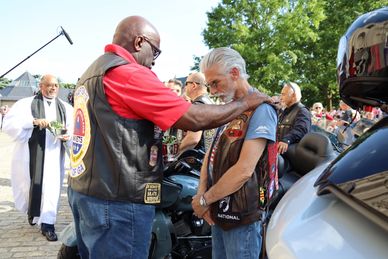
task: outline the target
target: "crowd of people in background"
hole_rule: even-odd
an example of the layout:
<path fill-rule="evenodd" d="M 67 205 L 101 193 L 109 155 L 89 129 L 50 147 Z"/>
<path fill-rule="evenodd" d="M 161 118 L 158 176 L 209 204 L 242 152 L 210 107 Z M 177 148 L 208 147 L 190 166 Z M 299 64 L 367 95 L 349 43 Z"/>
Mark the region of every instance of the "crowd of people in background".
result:
<path fill-rule="evenodd" d="M 310 110 L 312 117 L 312 124 L 317 126 L 330 132 L 335 132 L 339 127 L 343 126 L 347 126 L 353 123 L 357 122 L 361 119 L 367 119 L 375 122 L 383 117 L 383 113 L 380 108 L 375 108 L 373 107 L 367 108 L 363 111 L 360 112 L 353 109 L 341 100 L 338 106 L 330 110 L 325 109 L 325 108 L 321 102 L 314 103 Z"/>
<path fill-rule="evenodd" d="M 278 109 L 279 121 L 277 132 L 278 136 L 278 148 L 280 154 L 286 152 L 288 144 L 298 143 L 303 136 L 310 131 L 310 126 L 318 127 L 331 133 L 335 133 L 340 128 L 356 122 L 364 118 L 376 122 L 384 116 L 383 112 L 378 108 L 372 107 L 363 111 L 357 111 L 352 108 L 341 100 L 339 101 L 338 106 L 334 106 L 329 110 L 326 109 L 321 101 L 317 101 L 309 108 L 300 103 L 302 96 L 300 87 L 296 83 L 291 82 L 283 84 L 282 93 L 278 96 L 273 96 L 272 99 Z M 165 132 L 164 144 L 169 147 L 164 147 L 165 161 L 167 162 L 172 161 L 177 158 L 182 151 L 186 150 L 187 141 L 198 143 L 201 135 L 202 131 L 196 134 L 195 139 L 192 131 L 186 139 L 187 131 L 170 129 Z M 198 90 L 201 89 L 201 93 L 206 95 L 212 103 L 219 103 L 219 100 L 209 93 L 204 83 L 200 80 L 197 82 L 191 80 L 194 74 L 198 77 L 196 72 L 189 75 L 184 83 L 175 77 L 164 82 L 164 85 L 169 88 L 179 96 L 189 102 L 195 103 L 196 101 L 191 92 L 193 88 Z M 295 115 L 296 119 L 292 117 L 292 124 L 289 120 L 291 109 L 298 110 L 299 113 Z M 291 127 L 292 129 L 288 136 L 284 136 L 283 127 Z M 195 147 L 195 145 L 189 145 L 190 148 Z M 180 146 L 183 140 L 183 147 Z"/>

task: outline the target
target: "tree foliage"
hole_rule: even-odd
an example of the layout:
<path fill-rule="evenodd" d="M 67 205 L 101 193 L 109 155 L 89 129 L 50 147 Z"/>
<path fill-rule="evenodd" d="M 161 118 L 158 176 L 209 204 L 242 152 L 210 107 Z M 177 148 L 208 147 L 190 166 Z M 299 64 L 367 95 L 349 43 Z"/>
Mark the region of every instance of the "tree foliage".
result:
<path fill-rule="evenodd" d="M 75 89 L 76 85 L 77 84 L 68 83 L 64 83 L 60 82 L 59 85 L 60 83 L 60 87 L 70 89 Z"/>
<path fill-rule="evenodd" d="M 359 1 L 348 0 L 245 0 L 224 0 L 207 13 L 208 19 L 207 27 L 203 32 L 204 42 L 211 48 L 228 46 L 238 51 L 245 59 L 251 84 L 269 94 L 275 94 L 280 92 L 282 83 L 286 81 L 293 81 L 298 83 L 302 89 L 304 103 L 310 105 L 316 101 L 321 101 L 330 106 L 330 100 L 338 101 L 338 91 L 336 85 L 336 54 L 339 40 L 353 20 L 361 14 L 388 4 L 388 0 L 374 1 L 363 0 Z M 198 68 L 197 63 L 199 59 L 198 56 L 194 68 Z"/>

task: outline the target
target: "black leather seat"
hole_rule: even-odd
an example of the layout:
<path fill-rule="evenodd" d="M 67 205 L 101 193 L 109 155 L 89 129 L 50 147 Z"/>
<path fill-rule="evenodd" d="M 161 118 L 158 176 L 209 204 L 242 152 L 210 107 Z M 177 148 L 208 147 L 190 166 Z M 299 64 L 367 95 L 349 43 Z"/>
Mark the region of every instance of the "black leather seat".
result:
<path fill-rule="evenodd" d="M 291 145 L 285 156 L 290 163 L 292 167 L 293 171 L 302 176 L 306 174 L 320 164 L 326 161 L 333 159 L 336 155 L 330 140 L 328 137 L 320 133 L 314 132 L 310 132 L 304 136 L 298 144 Z"/>
<path fill-rule="evenodd" d="M 329 138 L 321 133 L 311 132 L 304 136 L 300 142 L 289 146 L 286 153 L 278 157 L 279 190 L 271 203 L 271 209 L 274 209 L 279 201 L 292 185 L 304 175 L 306 174 L 323 162 L 333 159 L 337 154 L 334 150 Z"/>

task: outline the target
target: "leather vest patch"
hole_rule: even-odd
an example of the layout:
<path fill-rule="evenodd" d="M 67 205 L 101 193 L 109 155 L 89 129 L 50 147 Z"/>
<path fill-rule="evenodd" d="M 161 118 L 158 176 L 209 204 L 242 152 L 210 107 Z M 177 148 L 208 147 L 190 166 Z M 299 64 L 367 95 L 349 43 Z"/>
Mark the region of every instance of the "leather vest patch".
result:
<path fill-rule="evenodd" d="M 78 87 L 74 93 L 74 101 L 75 121 L 72 145 L 72 149 L 70 163 L 71 161 L 71 166 L 70 177 L 77 177 L 84 173 L 86 169 L 83 159 L 88 149 L 90 141 L 90 121 L 89 114 L 87 110 L 87 103 L 89 99 L 89 96 L 85 86 Z"/>

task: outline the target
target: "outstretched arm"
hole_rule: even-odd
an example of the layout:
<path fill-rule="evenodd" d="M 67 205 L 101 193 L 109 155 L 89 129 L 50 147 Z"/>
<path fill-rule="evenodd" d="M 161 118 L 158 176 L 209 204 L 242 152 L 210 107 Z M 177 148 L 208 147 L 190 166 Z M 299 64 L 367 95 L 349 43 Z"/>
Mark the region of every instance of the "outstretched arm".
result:
<path fill-rule="evenodd" d="M 192 105 L 189 109 L 174 125 L 174 127 L 186 130 L 196 131 L 204 129 L 209 129 L 216 128 L 229 122 L 245 111 L 248 110 L 252 110 L 264 102 L 271 102 L 270 98 L 266 95 L 262 93 L 258 92 L 254 92 L 242 98 L 224 105 L 212 105 L 202 104 Z"/>

